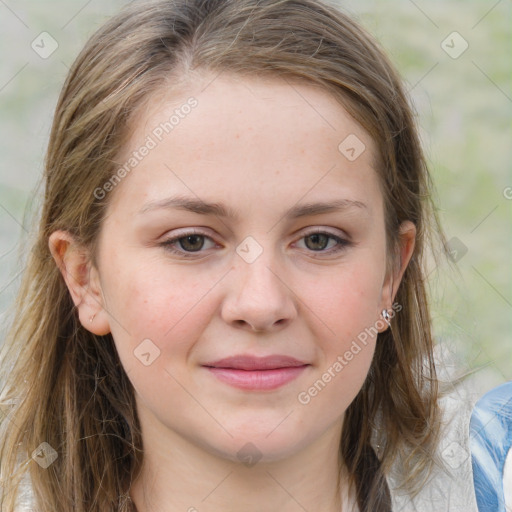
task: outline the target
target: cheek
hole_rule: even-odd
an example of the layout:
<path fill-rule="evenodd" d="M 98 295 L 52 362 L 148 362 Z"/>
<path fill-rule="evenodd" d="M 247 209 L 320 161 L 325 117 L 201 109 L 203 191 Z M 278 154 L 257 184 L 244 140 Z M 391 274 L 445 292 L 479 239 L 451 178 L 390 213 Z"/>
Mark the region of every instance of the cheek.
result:
<path fill-rule="evenodd" d="M 349 265 L 343 266 L 331 272 L 327 272 L 323 275 L 316 275 L 314 279 L 309 280 L 302 289 L 305 303 L 325 327 L 325 331 L 330 339 L 330 344 L 342 348 L 348 342 L 366 328 L 374 325 L 379 318 L 384 272 L 384 265 L 360 257 L 359 260 Z"/>
<path fill-rule="evenodd" d="M 355 270 L 348 275 L 346 274 L 338 279 L 327 280 L 323 286 L 321 280 L 317 280 L 315 290 L 316 301 L 314 305 L 320 313 L 322 327 L 315 333 L 317 345 L 321 350 L 322 355 L 315 375 L 300 392 L 297 397 L 298 403 L 305 407 L 308 414 L 326 421 L 341 416 L 359 392 L 367 376 L 374 353 L 378 330 L 376 324 L 379 319 L 377 306 L 380 295 L 380 287 L 375 285 L 375 279 L 367 272 L 359 272 Z"/>
<path fill-rule="evenodd" d="M 155 345 L 154 352 L 160 352 L 174 360 L 186 358 L 194 343 L 208 327 L 222 303 L 211 298 L 217 294 L 210 294 L 218 283 L 218 276 L 213 276 L 208 272 L 194 272 L 184 267 L 170 267 L 156 261 L 145 264 L 128 257 L 126 252 L 124 257 L 112 258 L 117 263 L 108 272 L 104 288 L 111 317 L 111 330 L 125 368 L 129 372 L 136 361 L 133 356 L 139 345 L 145 340 L 150 340 Z M 330 267 L 309 276 L 302 271 L 291 277 L 292 288 L 299 291 L 299 315 L 306 328 L 312 330 L 317 344 L 324 356 L 323 364 L 330 364 L 335 357 L 349 349 L 351 341 L 378 319 L 378 307 L 382 279 L 380 266 L 371 258 L 372 253 L 366 252 L 336 268 Z"/>
<path fill-rule="evenodd" d="M 158 264 L 146 265 L 131 265 L 128 260 L 118 260 L 115 273 L 111 273 L 105 284 L 106 295 L 109 313 L 111 317 L 111 330 L 119 355 L 128 374 L 140 370 L 140 351 L 147 348 L 143 353 L 150 352 L 150 358 L 160 364 L 168 353 L 175 359 L 184 357 L 189 349 L 192 340 L 199 338 L 211 314 L 211 306 L 205 296 L 206 292 L 214 286 L 214 281 L 210 282 L 179 269 L 170 269 Z"/>
<path fill-rule="evenodd" d="M 308 307 L 320 321 L 314 323 L 319 326 L 315 334 L 316 341 L 322 353 L 321 361 L 318 370 L 320 377 L 309 391 L 305 390 L 308 396 L 314 397 L 322 391 L 323 398 L 318 400 L 319 403 L 335 399 L 340 411 L 344 410 L 356 395 L 365 379 L 372 361 L 378 330 L 380 326 L 380 305 L 384 270 L 384 265 L 374 261 L 372 266 L 367 258 L 359 258 L 357 263 L 317 278 L 308 285 L 305 296 Z M 324 387 L 329 389 L 324 392 Z"/>

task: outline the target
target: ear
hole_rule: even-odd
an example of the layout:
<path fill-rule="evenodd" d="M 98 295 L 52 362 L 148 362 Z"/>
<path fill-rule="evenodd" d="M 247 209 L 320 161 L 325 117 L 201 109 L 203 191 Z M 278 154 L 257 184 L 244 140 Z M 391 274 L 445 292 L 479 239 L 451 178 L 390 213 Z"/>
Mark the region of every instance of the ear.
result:
<path fill-rule="evenodd" d="M 392 307 L 397 291 L 405 271 L 409 263 L 414 251 L 416 235 L 416 226 L 410 221 L 405 221 L 400 225 L 399 232 L 399 260 L 394 263 L 392 268 L 388 272 L 383 286 L 381 298 L 381 311 L 387 309 L 392 317 L 394 313 Z M 386 327 L 378 332 L 383 332 L 388 327 Z"/>
<path fill-rule="evenodd" d="M 49 238 L 49 249 L 64 279 L 74 303 L 78 310 L 80 322 L 84 328 L 97 335 L 104 335 L 110 332 L 108 316 L 104 308 L 104 301 L 98 271 L 91 263 L 89 251 L 78 243 L 71 234 L 65 231 L 60 230 L 52 233 Z"/>

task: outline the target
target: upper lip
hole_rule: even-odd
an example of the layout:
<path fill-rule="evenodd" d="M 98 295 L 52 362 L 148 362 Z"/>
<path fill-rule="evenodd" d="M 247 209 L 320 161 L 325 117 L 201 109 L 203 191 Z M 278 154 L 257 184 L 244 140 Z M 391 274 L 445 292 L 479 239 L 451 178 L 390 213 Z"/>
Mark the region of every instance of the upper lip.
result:
<path fill-rule="evenodd" d="M 265 370 L 289 367 L 297 367 L 309 364 L 294 358 L 283 355 L 271 355 L 263 357 L 258 357 L 247 355 L 237 355 L 218 360 L 213 362 L 204 364 L 203 366 L 234 369 L 249 370 Z"/>

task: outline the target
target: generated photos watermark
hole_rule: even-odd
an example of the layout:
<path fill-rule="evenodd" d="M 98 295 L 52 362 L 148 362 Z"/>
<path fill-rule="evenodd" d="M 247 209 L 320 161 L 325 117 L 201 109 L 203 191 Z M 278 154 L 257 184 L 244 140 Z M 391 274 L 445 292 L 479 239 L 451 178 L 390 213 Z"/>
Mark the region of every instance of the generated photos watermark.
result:
<path fill-rule="evenodd" d="M 320 378 L 315 381 L 308 389 L 300 392 L 297 397 L 298 401 L 303 405 L 307 405 L 315 397 L 355 358 L 368 343 L 369 338 L 376 336 L 387 324 L 384 319 L 379 319 L 370 327 L 365 328 L 352 342 L 349 348 L 342 355 L 338 355 L 335 361 L 327 369 Z M 392 319 L 396 314 L 402 310 L 402 305 L 398 303 L 394 303 L 389 314 L 389 319 Z"/>
<path fill-rule="evenodd" d="M 198 100 L 194 97 L 189 97 L 187 102 L 175 109 L 169 119 L 157 125 L 146 138 L 143 144 L 131 153 L 130 157 L 117 170 L 101 187 L 97 187 L 94 191 L 94 197 L 99 200 L 104 199 L 109 191 L 110 193 L 134 168 L 138 166 L 143 159 L 170 133 L 187 117 L 198 104 Z"/>

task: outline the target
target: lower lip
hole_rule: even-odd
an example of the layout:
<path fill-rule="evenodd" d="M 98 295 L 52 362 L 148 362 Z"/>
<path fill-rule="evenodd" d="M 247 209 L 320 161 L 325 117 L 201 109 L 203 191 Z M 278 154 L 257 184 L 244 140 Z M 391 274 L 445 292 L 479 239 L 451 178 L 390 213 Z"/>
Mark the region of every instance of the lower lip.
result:
<path fill-rule="evenodd" d="M 247 390 L 271 390 L 276 389 L 284 385 L 298 377 L 309 365 L 297 367 L 291 367 L 263 370 L 245 370 L 210 367 L 205 367 L 220 380 L 234 387 Z"/>

